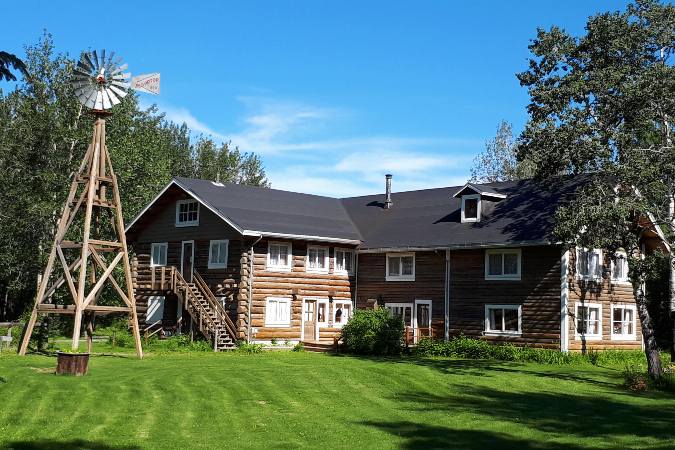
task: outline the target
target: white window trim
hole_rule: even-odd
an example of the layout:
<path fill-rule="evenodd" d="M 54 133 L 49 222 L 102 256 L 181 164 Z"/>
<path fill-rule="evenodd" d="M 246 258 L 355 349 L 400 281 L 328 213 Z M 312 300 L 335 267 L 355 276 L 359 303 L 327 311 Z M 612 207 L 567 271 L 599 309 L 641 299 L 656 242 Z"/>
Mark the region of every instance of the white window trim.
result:
<path fill-rule="evenodd" d="M 386 281 L 415 281 L 416 267 L 416 260 L 414 252 L 408 252 L 404 253 L 386 253 L 385 277 Z M 399 258 L 412 256 L 413 260 L 412 271 L 412 275 L 389 275 L 389 257 L 399 257 Z"/>
<path fill-rule="evenodd" d="M 209 240 L 209 250 L 208 269 L 220 269 L 227 268 L 228 264 L 229 252 L 229 239 L 224 239 L 222 240 Z M 225 263 L 212 263 L 212 250 L 214 243 L 219 245 L 223 243 L 227 244 L 226 245 L 225 256 Z"/>
<path fill-rule="evenodd" d="M 576 302 L 574 308 L 574 320 L 575 340 L 602 340 L 603 332 L 603 321 L 602 304 L 598 303 L 594 303 Z M 580 334 L 578 331 L 578 307 L 598 308 L 599 321 L 598 328 L 600 332 L 599 334 Z"/>
<path fill-rule="evenodd" d="M 318 328 L 327 328 L 329 323 L 329 318 L 331 317 L 330 310 L 330 303 L 328 298 L 324 297 L 303 297 L 303 305 L 307 301 L 316 301 L 316 309 L 315 313 L 317 316 L 316 325 L 317 323 Z M 325 304 L 325 320 L 321 322 L 318 319 L 318 314 L 319 304 Z M 304 329 L 304 314 L 302 318 L 303 324 Z"/>
<path fill-rule="evenodd" d="M 324 274 L 329 273 L 330 266 L 329 247 L 326 246 L 308 245 L 306 255 L 305 262 L 305 266 L 306 272 L 311 273 L 319 273 Z M 309 268 L 309 255 L 310 249 L 324 250 L 324 268 Z"/>
<path fill-rule="evenodd" d="M 293 318 L 293 299 L 290 297 L 267 297 L 265 300 L 265 327 L 284 328 L 290 328 Z M 270 318 L 268 316 L 268 306 L 270 300 L 279 301 L 283 301 L 288 303 L 289 312 L 288 317 L 288 322 L 282 322 L 270 321 Z"/>
<path fill-rule="evenodd" d="M 611 282 L 618 284 L 630 284 L 630 279 L 628 276 L 628 269 L 627 253 L 624 251 L 616 251 L 614 256 L 616 257 L 611 259 L 611 264 L 610 268 L 611 272 Z M 622 278 L 615 278 L 614 276 L 615 262 L 615 258 L 619 257 L 619 256 L 625 258 L 626 262 L 626 276 Z"/>
<path fill-rule="evenodd" d="M 353 275 L 354 272 L 356 253 L 353 249 L 336 247 L 334 250 L 334 273 L 337 274 Z M 351 263 L 352 270 L 337 270 L 337 252 L 343 252 L 351 255 Z"/>
<path fill-rule="evenodd" d="M 486 249 L 485 254 L 485 280 L 512 280 L 516 281 L 521 280 L 522 272 L 522 249 Z M 489 275 L 489 256 L 495 254 L 517 254 L 518 259 L 517 264 L 517 274 Z M 502 273 L 503 271 L 504 259 L 502 255 Z"/>
<path fill-rule="evenodd" d="M 201 205 L 199 201 L 194 199 L 187 199 L 183 200 L 178 200 L 176 203 L 175 226 L 178 227 L 199 226 L 200 210 Z M 180 205 L 184 204 L 193 203 L 193 202 L 197 204 L 197 219 L 193 221 L 179 222 L 180 209 Z"/>
<path fill-rule="evenodd" d="M 292 243 L 285 241 L 269 241 L 268 244 L 267 255 L 267 259 L 266 270 L 273 272 L 291 272 L 293 264 L 293 258 Z M 271 265 L 270 245 L 285 245 L 288 247 L 287 264 L 286 266 Z"/>
<path fill-rule="evenodd" d="M 463 195 L 461 205 L 461 222 L 464 223 L 476 222 L 480 222 L 481 216 L 481 194 L 475 194 L 473 195 Z M 465 201 L 469 199 L 477 199 L 477 216 L 474 218 L 469 218 L 465 217 Z"/>
<path fill-rule="evenodd" d="M 604 270 L 604 266 L 603 253 L 601 249 L 576 248 L 575 257 L 575 275 L 578 280 L 589 281 L 598 281 L 602 280 L 602 274 Z M 600 264 L 601 272 L 601 276 L 589 275 L 583 275 L 579 269 L 580 258 L 579 255 L 581 251 L 586 252 L 590 252 L 598 254 L 598 260 Z"/>
<path fill-rule="evenodd" d="M 159 264 L 155 262 L 153 256 L 154 256 L 155 248 L 158 247 L 163 247 L 165 250 L 165 256 L 168 261 L 168 244 L 167 242 L 162 242 L 160 243 L 152 243 L 151 246 L 151 252 L 150 256 L 151 256 L 150 266 L 153 267 L 160 267 L 165 266 L 167 265 L 167 261 L 164 261 L 164 264 Z"/>
<path fill-rule="evenodd" d="M 332 322 L 334 328 L 341 328 L 349 321 L 353 314 L 354 305 L 351 299 L 337 299 L 333 298 L 331 314 Z M 346 320 L 340 323 L 336 323 L 336 313 L 338 304 L 345 305 L 347 304 L 350 305 L 350 309 L 349 314 L 346 315 Z M 345 314 L 343 309 L 343 318 L 345 318 Z"/>
<path fill-rule="evenodd" d="M 610 328 L 611 340 L 625 341 L 630 340 L 636 340 L 637 332 L 637 314 L 636 305 L 624 304 L 619 304 L 611 303 L 610 306 Z M 633 333 L 629 334 L 614 334 L 614 309 L 620 309 L 624 310 L 628 309 L 633 311 Z"/>
<path fill-rule="evenodd" d="M 522 304 L 485 304 L 484 309 L 484 335 L 491 336 L 518 336 L 522 335 Z M 491 309 L 509 309 L 518 311 L 518 331 L 508 331 L 490 330 L 490 325 L 489 314 Z"/>

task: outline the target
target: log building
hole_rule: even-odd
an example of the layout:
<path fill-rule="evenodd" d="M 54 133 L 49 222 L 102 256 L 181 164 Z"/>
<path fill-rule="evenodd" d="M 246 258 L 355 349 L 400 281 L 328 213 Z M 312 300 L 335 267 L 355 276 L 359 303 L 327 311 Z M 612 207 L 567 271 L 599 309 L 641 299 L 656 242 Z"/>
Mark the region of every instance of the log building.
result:
<path fill-rule="evenodd" d="M 446 338 L 461 334 L 497 341 L 567 350 L 619 348 L 641 348 L 642 340 L 625 255 L 585 249 L 568 250 L 553 240 L 554 213 L 586 181 L 583 177 L 565 178 L 545 187 L 532 180 L 527 180 L 391 193 L 391 176 L 387 176 L 385 194 L 340 199 L 255 187 L 183 178 L 174 178 L 127 227 L 127 239 L 133 249 L 133 275 L 140 322 L 146 333 L 200 332 L 212 342 L 215 350 L 231 348 L 236 340 L 285 343 L 332 341 L 357 308 L 383 307 L 402 318 L 406 326 L 406 341 L 413 344 L 423 337 Z M 644 240 L 649 248 L 659 245 L 656 232 L 646 231 Z"/>

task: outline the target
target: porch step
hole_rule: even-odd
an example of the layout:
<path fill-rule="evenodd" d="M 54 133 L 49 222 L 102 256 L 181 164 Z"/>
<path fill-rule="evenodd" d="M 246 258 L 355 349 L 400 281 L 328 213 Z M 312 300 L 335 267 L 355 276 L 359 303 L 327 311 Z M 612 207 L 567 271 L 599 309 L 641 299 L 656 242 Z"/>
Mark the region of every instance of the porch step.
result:
<path fill-rule="evenodd" d="M 305 351 L 311 352 L 324 353 L 330 353 L 335 352 L 334 345 L 332 341 L 303 341 L 302 343 L 304 347 Z"/>

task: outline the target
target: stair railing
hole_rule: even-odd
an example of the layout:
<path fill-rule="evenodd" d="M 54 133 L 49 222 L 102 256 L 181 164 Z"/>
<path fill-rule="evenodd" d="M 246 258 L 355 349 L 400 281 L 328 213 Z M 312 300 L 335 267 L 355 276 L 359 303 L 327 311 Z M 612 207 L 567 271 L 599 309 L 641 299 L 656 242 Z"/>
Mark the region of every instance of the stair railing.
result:
<path fill-rule="evenodd" d="M 210 338 L 214 340 L 214 348 L 217 348 L 218 325 L 215 321 L 209 314 L 209 312 L 199 301 L 193 290 L 193 287 L 189 285 L 178 271 L 175 271 L 175 276 L 176 286 L 175 291 L 183 294 L 186 308 L 194 318 L 197 316 L 199 330 Z"/>
<path fill-rule="evenodd" d="M 212 309 L 217 315 L 233 342 L 236 340 L 236 329 L 234 324 L 221 303 L 215 296 L 207 284 L 198 272 L 194 269 L 193 274 L 193 279 L 197 288 L 209 304 Z"/>

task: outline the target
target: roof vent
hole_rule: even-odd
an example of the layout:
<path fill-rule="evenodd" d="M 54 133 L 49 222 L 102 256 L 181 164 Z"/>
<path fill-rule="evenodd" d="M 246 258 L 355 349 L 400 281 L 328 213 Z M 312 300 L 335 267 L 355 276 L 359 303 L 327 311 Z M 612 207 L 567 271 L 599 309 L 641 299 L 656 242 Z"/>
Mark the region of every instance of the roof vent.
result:
<path fill-rule="evenodd" d="M 391 185 L 392 175 L 390 174 L 386 174 L 385 177 L 386 180 L 384 209 L 389 209 L 393 206 L 393 202 L 391 198 Z"/>

